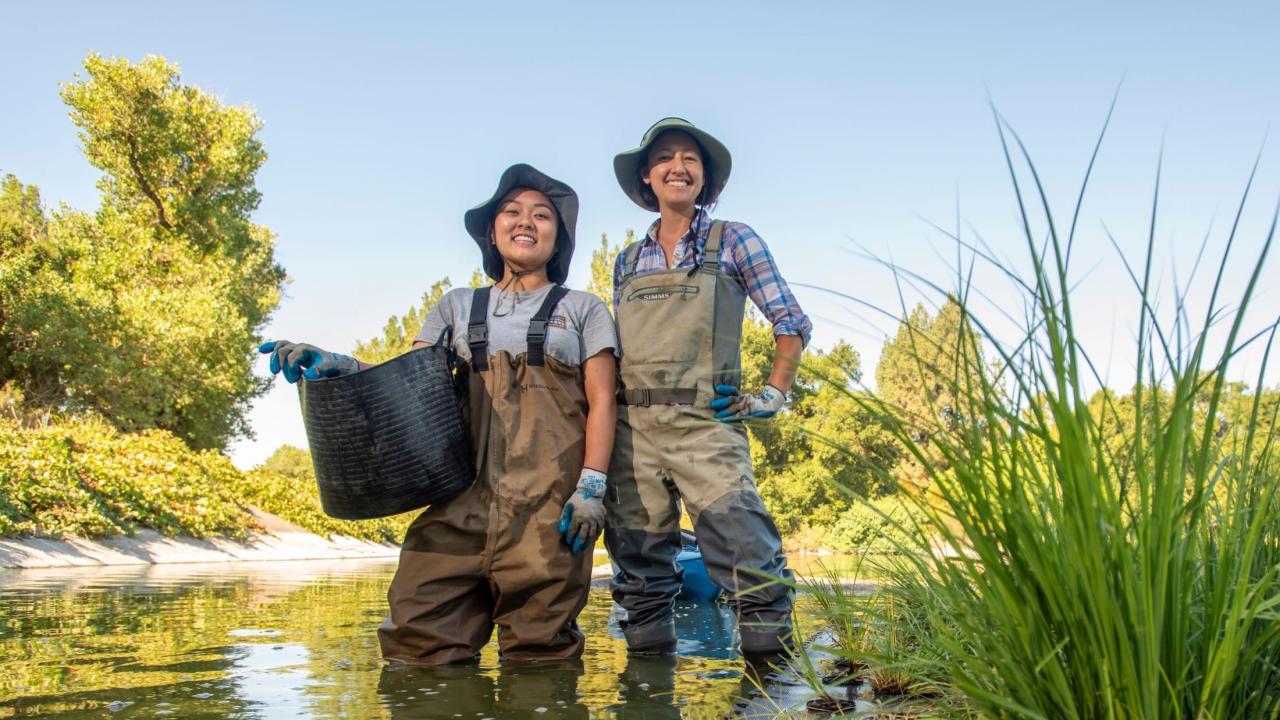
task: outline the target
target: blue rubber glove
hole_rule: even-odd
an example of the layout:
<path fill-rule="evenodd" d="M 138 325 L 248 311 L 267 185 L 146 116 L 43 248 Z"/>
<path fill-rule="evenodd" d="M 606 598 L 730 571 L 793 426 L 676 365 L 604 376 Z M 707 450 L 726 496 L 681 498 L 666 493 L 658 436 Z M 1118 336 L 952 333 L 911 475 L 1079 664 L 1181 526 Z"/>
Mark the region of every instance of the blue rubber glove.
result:
<path fill-rule="evenodd" d="M 604 527 L 606 515 L 603 500 L 607 482 L 607 474 L 590 468 L 583 468 L 575 491 L 565 504 L 559 524 L 558 529 L 575 555 L 580 551 L 593 547 L 597 538 Z"/>
<path fill-rule="evenodd" d="M 356 359 L 349 356 L 329 352 L 313 345 L 283 341 L 266 341 L 257 349 L 264 354 L 270 354 L 269 368 L 272 374 L 281 373 L 289 383 L 295 383 L 304 377 L 309 380 L 335 377 L 355 372 L 360 369 L 359 363 Z"/>
<path fill-rule="evenodd" d="M 750 419 L 771 417 L 785 406 L 786 395 L 776 387 L 766 384 L 759 395 L 743 394 L 733 385 L 719 384 L 714 387 L 718 397 L 711 401 L 710 408 L 718 411 L 714 417 L 721 422 L 738 422 Z"/>

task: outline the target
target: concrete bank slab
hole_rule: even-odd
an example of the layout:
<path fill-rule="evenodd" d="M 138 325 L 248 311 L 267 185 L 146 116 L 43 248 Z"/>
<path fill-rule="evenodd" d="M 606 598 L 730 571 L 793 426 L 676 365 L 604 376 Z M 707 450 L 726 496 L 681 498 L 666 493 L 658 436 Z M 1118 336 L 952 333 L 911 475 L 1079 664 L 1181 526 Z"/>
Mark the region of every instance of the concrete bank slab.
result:
<path fill-rule="evenodd" d="M 241 561 L 264 561 L 366 558 L 395 558 L 400 549 L 396 546 L 341 536 L 324 537 L 300 530 L 255 533 L 242 540 L 223 538 L 202 539 L 164 536 L 151 530 L 140 530 L 135 535 L 92 540 L 77 538 L 55 540 L 39 538 L 0 539 L 0 568 L 29 568 Z"/>

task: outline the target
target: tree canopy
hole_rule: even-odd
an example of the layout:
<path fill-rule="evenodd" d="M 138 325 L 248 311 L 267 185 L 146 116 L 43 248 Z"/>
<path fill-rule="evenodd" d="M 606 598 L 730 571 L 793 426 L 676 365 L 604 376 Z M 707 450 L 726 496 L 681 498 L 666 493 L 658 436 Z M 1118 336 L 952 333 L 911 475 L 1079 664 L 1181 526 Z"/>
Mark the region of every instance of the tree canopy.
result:
<path fill-rule="evenodd" d="M 178 67 L 152 55 L 137 63 L 90 54 L 84 62 L 85 75 L 61 87 L 88 161 L 101 171 L 101 206 L 92 214 L 62 206 L 51 212 L 42 205 L 37 189 L 6 175 L 0 190 L 0 381 L 9 402 L 25 416 L 93 411 L 125 431 L 154 427 L 170 430 L 195 448 L 218 448 L 247 431 L 249 402 L 265 389 L 265 381 L 252 374 L 253 349 L 259 330 L 278 303 L 285 272 L 274 260 L 272 232 L 250 220 L 260 198 L 254 176 L 267 156 L 257 135 L 262 125 L 250 108 L 231 107 L 181 80 Z"/>
<path fill-rule="evenodd" d="M 433 284 L 428 291 L 424 293 L 418 305 L 410 308 L 404 315 L 392 315 L 384 326 L 381 336 L 358 342 L 353 353 L 360 361 L 373 364 L 384 362 L 408 351 L 423 325 L 430 311 L 453 286 L 449 278 L 445 277 Z M 475 269 L 470 279 L 469 287 L 475 288 L 484 286 L 489 280 L 480 269 Z"/>

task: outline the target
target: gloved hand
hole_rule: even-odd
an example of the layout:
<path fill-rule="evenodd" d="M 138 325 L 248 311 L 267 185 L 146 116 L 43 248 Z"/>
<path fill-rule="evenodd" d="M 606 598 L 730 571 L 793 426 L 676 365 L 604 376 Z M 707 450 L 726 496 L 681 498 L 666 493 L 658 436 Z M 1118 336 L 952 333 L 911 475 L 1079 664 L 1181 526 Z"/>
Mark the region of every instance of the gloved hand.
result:
<path fill-rule="evenodd" d="M 605 525 L 605 510 L 603 499 L 605 493 L 607 478 L 605 473 L 589 468 L 583 468 L 575 491 L 565 504 L 559 524 L 558 529 L 563 535 L 565 542 L 570 545 L 572 553 L 576 555 L 579 551 L 593 547 L 596 540 Z"/>
<path fill-rule="evenodd" d="M 269 368 L 272 373 L 282 373 L 288 383 L 295 383 L 302 377 L 311 380 L 336 377 L 360 370 L 359 361 L 349 356 L 329 352 L 313 345 L 286 341 L 268 341 L 259 346 L 259 352 L 271 355 Z"/>
<path fill-rule="evenodd" d="M 770 418 L 782 409 L 786 401 L 786 395 L 776 387 L 766 384 L 759 395 L 743 394 L 733 385 L 719 384 L 714 387 L 718 397 L 711 401 L 710 408 L 718 411 L 714 417 L 721 422 L 737 422 L 754 418 Z"/>

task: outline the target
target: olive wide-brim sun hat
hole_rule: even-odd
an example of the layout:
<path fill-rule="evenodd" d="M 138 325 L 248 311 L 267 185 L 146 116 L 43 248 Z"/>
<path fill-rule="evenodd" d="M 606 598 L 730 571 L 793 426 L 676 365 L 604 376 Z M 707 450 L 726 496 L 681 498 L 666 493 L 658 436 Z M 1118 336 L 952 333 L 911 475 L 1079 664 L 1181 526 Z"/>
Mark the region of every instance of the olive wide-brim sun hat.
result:
<path fill-rule="evenodd" d="M 625 194 L 642 208 L 654 212 L 659 212 L 658 205 L 642 193 L 643 183 L 639 173 L 647 162 L 650 148 L 663 132 L 677 130 L 687 133 L 698 143 L 703 155 L 703 161 L 708 170 L 711 185 L 704 189 L 705 195 L 701 204 L 710 204 L 715 202 L 726 185 L 731 172 L 732 160 L 729 150 L 712 135 L 696 127 L 688 121 L 677 117 L 666 117 L 653 124 L 644 134 L 638 147 L 614 156 L 614 168 L 617 179 Z"/>
<path fill-rule="evenodd" d="M 504 171 L 494 192 L 490 198 L 465 213 L 464 226 L 480 248 L 483 256 L 483 267 L 487 275 L 497 282 L 503 278 L 504 261 L 490 237 L 497 204 L 510 191 L 517 188 L 526 188 L 539 191 L 548 197 L 556 211 L 557 221 L 556 249 L 547 266 L 548 277 L 553 283 L 562 284 L 566 281 L 575 245 L 575 230 L 579 207 L 579 198 L 570 186 L 543 173 L 530 165 L 521 163 L 513 165 Z"/>

